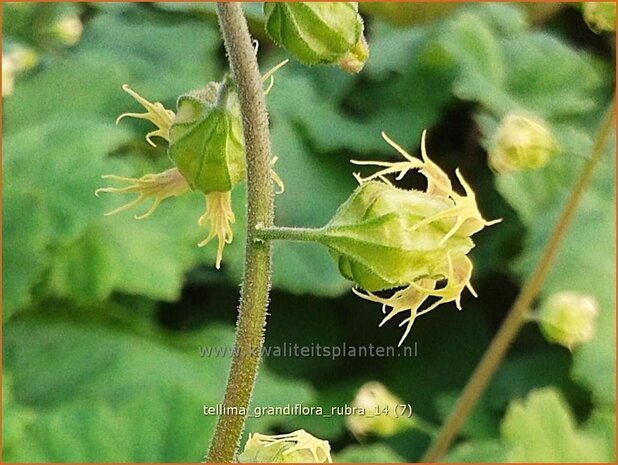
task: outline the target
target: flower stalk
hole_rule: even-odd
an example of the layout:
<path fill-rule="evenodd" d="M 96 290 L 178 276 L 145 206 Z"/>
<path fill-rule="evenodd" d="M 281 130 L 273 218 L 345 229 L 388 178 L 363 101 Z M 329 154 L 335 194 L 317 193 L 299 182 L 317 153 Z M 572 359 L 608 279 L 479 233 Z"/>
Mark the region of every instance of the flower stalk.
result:
<path fill-rule="evenodd" d="M 237 85 L 246 153 L 248 195 L 247 206 L 247 237 L 244 272 L 236 331 L 235 349 L 223 403 L 227 407 L 247 408 L 251 398 L 259 366 L 271 280 L 271 243 L 254 241 L 254 229 L 259 223 L 269 228 L 273 221 L 273 190 L 271 176 L 271 149 L 263 85 L 250 35 L 240 4 L 235 2 L 217 3 L 217 12 L 227 54 L 234 79 Z M 246 417 L 224 414 L 219 418 L 207 458 L 209 462 L 233 462 L 245 424 Z"/>

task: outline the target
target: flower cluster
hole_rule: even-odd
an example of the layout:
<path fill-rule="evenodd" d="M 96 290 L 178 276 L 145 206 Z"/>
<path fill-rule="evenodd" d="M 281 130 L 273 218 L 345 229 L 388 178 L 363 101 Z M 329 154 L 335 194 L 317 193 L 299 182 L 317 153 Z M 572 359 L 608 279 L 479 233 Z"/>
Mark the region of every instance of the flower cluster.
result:
<path fill-rule="evenodd" d="M 321 440 L 301 429 L 291 433 L 276 435 L 266 435 L 255 433 L 250 435 L 243 452 L 239 457 L 239 462 L 244 463 L 332 463 L 332 459 L 330 453 L 330 445 L 327 441 Z"/>
<path fill-rule="evenodd" d="M 146 141 L 155 148 L 154 136 L 168 141 L 168 154 L 175 166 L 160 173 L 147 174 L 139 179 L 106 174 L 103 178 L 127 184 L 123 187 L 108 187 L 97 189 L 95 195 L 103 193 L 135 193 L 137 198 L 105 215 L 112 215 L 140 205 L 151 198 L 154 202 L 145 214 L 135 215 L 136 220 L 148 218 L 165 199 L 197 190 L 206 196 L 206 212 L 198 219 L 198 224 L 210 228 L 208 236 L 197 245 L 203 247 L 216 237 L 218 241 L 216 268 L 220 268 L 225 245 L 233 241 L 232 225 L 235 221 L 231 194 L 234 187 L 245 179 L 245 151 L 239 105 L 234 82 L 228 76 L 220 82 L 211 82 L 202 90 L 190 92 L 178 98 L 177 113 L 165 108 L 160 102 L 152 103 L 124 84 L 123 89 L 147 110 L 142 113 L 125 113 L 116 118 L 117 125 L 125 116 L 149 121 L 157 127 L 146 135 Z M 288 61 L 281 63 L 264 75 L 263 79 L 271 81 L 265 93 L 269 92 L 273 84 L 273 73 Z M 283 182 L 272 170 L 272 179 L 279 187 L 279 193 L 283 191 Z"/>
<path fill-rule="evenodd" d="M 360 185 L 323 229 L 320 242 L 328 246 L 343 276 L 355 282 L 357 287 L 365 291 L 354 290 L 361 298 L 382 304 L 385 315 L 380 326 L 402 312 L 409 314 L 399 326 L 407 326 L 399 343 L 403 343 L 418 316 L 425 314 L 444 303 L 453 302 L 461 310 L 461 295 L 465 288 L 477 296 L 470 282 L 473 266 L 467 254 L 474 246 L 471 236 L 484 228 L 499 221 L 486 221 L 479 212 L 473 190 L 457 169 L 457 177 L 464 189 L 464 195 L 455 192 L 447 175 L 426 154 L 424 132 L 421 145 L 422 159 L 414 158 L 383 133 L 383 138 L 405 158 L 403 162 L 352 161 L 358 165 L 372 165 L 381 168 L 368 177 L 355 176 Z M 411 170 L 418 170 L 427 180 L 426 191 L 399 189 L 386 177 L 394 174 L 399 181 Z M 376 295 L 377 291 L 388 291 L 392 294 L 387 297 Z M 428 299 L 435 301 L 421 309 Z"/>
<path fill-rule="evenodd" d="M 375 435 L 385 437 L 391 436 L 410 427 L 411 423 L 409 416 L 398 414 L 398 410 L 404 403 L 401 399 L 391 392 L 382 383 L 375 381 L 370 381 L 360 387 L 351 405 L 355 410 L 353 414 L 346 417 L 346 426 L 356 438 L 361 439 L 369 435 Z"/>

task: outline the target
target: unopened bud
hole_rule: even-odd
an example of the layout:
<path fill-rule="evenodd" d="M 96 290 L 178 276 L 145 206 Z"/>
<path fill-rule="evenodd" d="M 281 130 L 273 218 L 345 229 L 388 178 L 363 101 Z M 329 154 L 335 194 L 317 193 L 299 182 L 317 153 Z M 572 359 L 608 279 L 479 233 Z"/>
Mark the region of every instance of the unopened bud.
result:
<path fill-rule="evenodd" d="M 363 68 L 369 56 L 369 50 L 368 45 L 364 36 L 361 36 L 360 40 L 357 43 L 349 52 L 347 52 L 339 62 L 340 68 L 351 73 L 359 73 Z"/>
<path fill-rule="evenodd" d="M 547 339 L 571 349 L 577 345 L 589 341 L 594 337 L 596 326 L 596 321 L 599 311 L 598 304 L 593 296 L 569 291 L 554 293 L 542 305 L 535 319 L 539 322 L 540 328 Z"/>
<path fill-rule="evenodd" d="M 360 438 L 369 434 L 374 434 L 380 436 L 389 436 L 406 429 L 411 425 L 410 419 L 406 415 L 397 414 L 399 408 L 404 405 L 403 401 L 392 393 L 382 384 L 374 381 L 373 381 L 364 384 L 359 390 L 352 404 L 356 412 L 364 412 L 364 414 L 356 413 L 346 418 L 346 424 L 348 428 L 355 436 Z"/>
<path fill-rule="evenodd" d="M 7 96 L 12 94 L 14 90 L 15 82 L 16 71 L 15 66 L 10 60 L 5 59 L 3 54 L 2 61 L 2 96 Z"/>
<path fill-rule="evenodd" d="M 506 115 L 494 135 L 489 152 L 489 164 L 496 172 L 505 172 L 519 170 L 532 170 L 541 168 L 546 165 L 549 161 L 558 151 L 558 145 L 547 123 L 534 115 L 514 112 Z"/>
<path fill-rule="evenodd" d="M 30 47 L 19 44 L 12 44 L 3 49 L 2 60 L 2 95 L 5 96 L 13 94 L 15 80 L 18 75 L 35 67 L 39 61 L 39 55 Z"/>
<path fill-rule="evenodd" d="M 316 438 L 310 434 L 303 430 L 298 430 L 293 433 L 269 436 L 256 433 L 250 435 L 243 452 L 238 457 L 239 462 L 244 463 L 331 463 L 330 446 L 328 442 Z"/>
<path fill-rule="evenodd" d="M 351 72 L 360 72 L 368 56 L 368 48 L 363 36 L 364 23 L 358 12 L 358 5 L 354 2 L 264 2 L 264 9 L 266 20 L 266 29 L 271 38 L 279 45 L 287 49 L 301 62 L 308 65 L 325 64 L 338 64 L 345 70 Z"/>
<path fill-rule="evenodd" d="M 616 31 L 616 3 L 613 1 L 609 2 L 584 2 L 582 6 L 583 10 L 583 16 L 586 23 L 595 33 Z"/>
<path fill-rule="evenodd" d="M 178 169 L 193 188 L 204 193 L 229 191 L 245 178 L 245 155 L 239 106 L 234 84 L 227 78 L 219 83 L 211 83 L 206 89 L 189 93 L 178 98 L 176 117 L 169 131 L 170 143 L 168 152 Z"/>
<path fill-rule="evenodd" d="M 52 31 L 57 38 L 65 45 L 70 46 L 77 44 L 82 36 L 83 29 L 83 25 L 78 16 L 76 15 L 67 15 L 60 18 L 52 27 Z"/>

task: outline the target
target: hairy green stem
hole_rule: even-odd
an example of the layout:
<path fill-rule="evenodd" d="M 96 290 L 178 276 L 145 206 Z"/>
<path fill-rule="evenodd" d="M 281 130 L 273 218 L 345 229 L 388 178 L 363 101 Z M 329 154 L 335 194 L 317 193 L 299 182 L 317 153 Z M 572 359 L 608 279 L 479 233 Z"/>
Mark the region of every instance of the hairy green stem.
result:
<path fill-rule="evenodd" d="M 271 280 L 271 246 L 269 242 L 254 241 L 253 235 L 256 225 L 270 226 L 273 222 L 273 193 L 271 177 L 271 149 L 265 100 L 262 87 L 262 80 L 245 18 L 239 3 L 217 3 L 217 12 L 227 54 L 233 77 L 237 85 L 242 117 L 246 156 L 248 193 L 247 210 L 247 235 L 245 263 L 236 330 L 235 349 L 223 403 L 225 407 L 234 407 L 248 409 L 260 363 Z M 233 462 L 247 418 L 243 415 L 224 414 L 219 418 L 207 458 L 209 462 Z"/>
<path fill-rule="evenodd" d="M 281 240 L 297 242 L 319 242 L 323 234 L 323 229 L 280 227 L 268 227 L 258 226 L 254 233 L 254 238 L 263 241 Z"/>
<path fill-rule="evenodd" d="M 595 168 L 602 156 L 611 134 L 615 119 L 615 106 L 613 98 L 602 123 L 590 158 L 586 164 L 579 179 L 572 192 L 535 269 L 530 276 L 510 310 L 504 322 L 469 380 L 449 417 L 421 461 L 426 462 L 436 462 L 444 455 L 469 416 L 526 320 L 527 313 L 549 274 L 562 242 L 574 217 L 583 195 L 591 180 Z"/>

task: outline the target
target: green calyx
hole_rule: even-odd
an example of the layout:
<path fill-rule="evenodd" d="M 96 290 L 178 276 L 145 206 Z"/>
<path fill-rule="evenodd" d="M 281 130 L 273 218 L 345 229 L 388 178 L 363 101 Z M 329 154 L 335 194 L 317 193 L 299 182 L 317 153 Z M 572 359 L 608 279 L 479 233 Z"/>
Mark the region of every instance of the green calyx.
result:
<path fill-rule="evenodd" d="M 358 5 L 354 2 L 265 2 L 264 7 L 266 18 L 266 29 L 271 38 L 279 45 L 287 49 L 301 62 L 308 65 L 325 64 L 338 64 L 345 70 L 351 72 L 360 72 L 368 56 L 368 49 L 363 37 L 364 22 L 358 13 Z"/>
<path fill-rule="evenodd" d="M 331 254 L 337 262 L 342 275 L 367 291 L 380 291 L 411 283 L 423 277 L 445 276 L 448 272 L 449 259 L 466 254 L 475 246 L 467 234 L 454 234 L 445 241 L 445 236 L 455 223 L 455 218 L 441 216 L 454 206 L 447 200 L 418 191 L 405 191 L 385 183 L 374 181 L 361 184 L 339 209 L 323 231 L 321 242 L 328 246 Z M 434 221 L 426 221 L 434 217 Z"/>
<path fill-rule="evenodd" d="M 188 93 L 179 97 L 177 103 L 177 115 L 170 129 L 170 140 L 168 154 L 191 187 L 204 193 L 229 191 L 245 178 L 245 154 L 238 100 L 234 83 L 227 77 L 221 82 L 212 82 L 204 89 Z"/>

